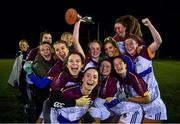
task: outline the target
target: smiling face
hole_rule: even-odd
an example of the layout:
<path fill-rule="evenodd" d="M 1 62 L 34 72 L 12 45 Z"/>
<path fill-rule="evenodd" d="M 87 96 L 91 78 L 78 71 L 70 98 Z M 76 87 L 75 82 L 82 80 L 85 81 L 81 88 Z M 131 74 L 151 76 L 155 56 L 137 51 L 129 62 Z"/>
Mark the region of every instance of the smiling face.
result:
<path fill-rule="evenodd" d="M 51 46 L 48 44 L 42 44 L 39 46 L 40 54 L 46 61 L 50 61 L 51 59 L 52 54 L 51 51 Z"/>
<path fill-rule="evenodd" d="M 137 50 L 138 44 L 134 39 L 130 38 L 128 39 L 126 39 L 125 42 L 125 48 L 128 54 L 132 55 L 131 56 L 135 55 Z"/>
<path fill-rule="evenodd" d="M 124 24 L 119 23 L 115 23 L 114 27 L 115 33 L 122 37 L 126 36 L 125 35 L 126 27 L 122 25 Z"/>
<path fill-rule="evenodd" d="M 80 55 L 74 53 L 72 54 L 68 57 L 67 63 L 67 67 L 70 73 L 73 77 L 77 77 L 80 71 L 83 66 L 82 59 L 80 56 Z"/>
<path fill-rule="evenodd" d="M 125 74 L 127 70 L 126 69 L 126 65 L 121 58 L 115 58 L 113 61 L 113 65 L 115 70 L 117 74 L 121 75 Z"/>
<path fill-rule="evenodd" d="M 89 95 L 94 88 L 95 88 L 98 83 L 99 79 L 98 71 L 96 69 L 90 68 L 84 73 L 84 75 L 82 80 L 83 82 L 82 87 L 83 93 L 88 93 L 86 94 L 82 94 L 85 95 Z"/>
<path fill-rule="evenodd" d="M 89 50 L 90 49 L 89 51 L 92 58 L 93 59 L 98 59 L 101 53 L 101 48 L 100 44 L 96 42 L 92 42 L 91 44 L 90 42 L 89 48 L 90 46 Z"/>
<path fill-rule="evenodd" d="M 21 51 L 27 51 L 29 47 L 28 42 L 24 40 L 21 40 L 19 43 L 19 47 Z"/>
<path fill-rule="evenodd" d="M 61 39 L 62 40 L 66 42 L 69 47 L 72 46 L 73 41 L 73 37 L 71 33 L 65 32 L 66 33 L 62 34 Z"/>
<path fill-rule="evenodd" d="M 104 45 L 105 53 L 106 53 L 108 57 L 112 57 L 116 56 L 117 52 L 117 48 L 110 43 L 109 42 Z"/>
<path fill-rule="evenodd" d="M 56 56 L 61 60 L 64 61 L 67 57 L 69 53 L 69 49 L 67 47 L 64 43 L 58 43 L 53 45 L 55 52 Z"/>
<path fill-rule="evenodd" d="M 105 77 L 108 77 L 106 76 L 110 75 L 111 71 L 111 67 L 112 69 L 111 64 L 109 61 L 105 60 L 102 62 L 101 61 L 100 68 L 100 74 Z"/>
<path fill-rule="evenodd" d="M 51 45 L 52 41 L 52 35 L 49 33 L 44 33 L 42 37 L 42 41 L 45 41 L 50 43 Z"/>

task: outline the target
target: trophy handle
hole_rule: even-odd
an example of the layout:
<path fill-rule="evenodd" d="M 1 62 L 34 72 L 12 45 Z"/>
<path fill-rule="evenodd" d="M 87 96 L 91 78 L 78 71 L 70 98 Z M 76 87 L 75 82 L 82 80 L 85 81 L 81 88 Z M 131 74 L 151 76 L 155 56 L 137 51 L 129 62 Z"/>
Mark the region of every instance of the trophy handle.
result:
<path fill-rule="evenodd" d="M 93 20 L 92 22 L 92 17 L 89 16 L 81 17 L 81 14 L 80 16 L 74 8 L 70 8 L 66 11 L 65 16 L 65 20 L 67 23 L 68 24 L 72 25 L 76 23 L 78 20 L 79 22 L 79 18 L 80 19 L 84 20 L 84 22 L 92 24 L 94 24 Z"/>

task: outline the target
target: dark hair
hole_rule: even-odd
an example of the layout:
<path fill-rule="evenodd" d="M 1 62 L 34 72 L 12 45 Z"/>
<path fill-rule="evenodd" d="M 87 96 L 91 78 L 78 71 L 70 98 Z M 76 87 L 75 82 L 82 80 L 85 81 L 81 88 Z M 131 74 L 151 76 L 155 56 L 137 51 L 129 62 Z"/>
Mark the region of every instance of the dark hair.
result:
<path fill-rule="evenodd" d="M 113 66 L 112 62 L 110 58 L 105 58 L 101 60 L 99 64 L 98 70 L 99 70 L 101 77 L 102 75 L 100 71 L 100 67 L 102 63 L 102 62 L 106 61 L 110 63 L 111 67 L 109 76 L 110 75 L 111 75 L 112 72 L 113 74 Z"/>
<path fill-rule="evenodd" d="M 111 65 L 111 71 L 112 69 L 112 61 L 110 59 L 106 58 L 102 59 L 99 63 L 99 68 L 97 69 L 100 69 L 100 66 L 102 62 L 106 61 L 110 63 Z"/>
<path fill-rule="evenodd" d="M 52 35 L 51 32 L 50 32 L 46 30 L 40 33 L 40 42 L 44 42 L 42 40 L 44 34 L 48 34 Z"/>
<path fill-rule="evenodd" d="M 52 48 L 52 44 L 48 43 L 50 42 L 44 41 L 39 43 L 41 44 L 38 46 L 38 54 L 40 54 L 40 46 L 46 44 L 50 46 L 50 50 L 52 55 L 52 59 L 54 60 L 53 56 L 54 52 Z"/>
<path fill-rule="evenodd" d="M 117 57 L 113 57 L 112 60 L 112 69 L 113 75 L 116 75 L 114 76 L 118 78 L 119 76 L 115 70 L 114 66 L 113 61 L 118 58 L 122 60 L 127 66 L 127 72 L 128 70 L 128 66 L 125 60 L 120 56 L 115 56 Z"/>
<path fill-rule="evenodd" d="M 38 49 L 39 54 L 40 52 L 40 46 L 46 44 L 50 46 L 52 54 L 53 54 L 52 44 L 48 43 L 50 42 L 44 41 L 39 43 L 41 44 L 38 46 L 39 51 Z"/>
<path fill-rule="evenodd" d="M 145 45 L 145 44 L 142 38 L 134 34 L 129 34 L 125 39 L 125 40 L 128 39 L 132 39 L 136 41 L 137 44 L 138 42 L 138 45 Z"/>
<path fill-rule="evenodd" d="M 84 64 L 84 60 L 85 62 L 84 58 L 81 53 L 77 52 L 71 52 L 67 57 L 64 62 L 63 65 L 62 70 L 66 70 L 67 71 L 68 70 L 66 66 L 67 66 L 67 64 L 69 57 L 73 54 L 79 55 L 81 59 L 82 64 Z"/>
<path fill-rule="evenodd" d="M 55 45 L 60 43 L 65 44 L 65 45 L 69 50 L 69 46 L 66 44 L 68 43 L 63 40 L 57 40 L 57 41 L 52 44 Z"/>
<path fill-rule="evenodd" d="M 125 60 L 122 58 L 124 57 L 119 56 L 113 57 L 112 58 L 112 65 L 114 60 L 115 59 L 119 58 L 120 59 L 126 64 L 127 64 Z"/>
<path fill-rule="evenodd" d="M 48 45 L 52 47 L 52 46 L 49 42 L 45 41 L 41 42 L 40 41 L 40 45 L 48 44 Z"/>
<path fill-rule="evenodd" d="M 88 70 L 93 69 L 97 71 L 98 75 L 98 82 L 94 89 L 92 90 L 92 94 L 91 95 L 93 98 L 94 100 L 98 95 L 98 89 L 100 86 L 100 82 L 99 84 L 100 80 L 100 74 L 97 68 L 95 67 L 90 67 L 88 68 L 84 71 L 83 76 L 84 78 L 84 75 Z"/>
<path fill-rule="evenodd" d="M 98 73 L 98 81 L 99 79 L 99 72 L 97 68 L 95 67 L 90 67 L 85 70 L 83 76 L 88 70 L 92 69 L 96 70 Z"/>

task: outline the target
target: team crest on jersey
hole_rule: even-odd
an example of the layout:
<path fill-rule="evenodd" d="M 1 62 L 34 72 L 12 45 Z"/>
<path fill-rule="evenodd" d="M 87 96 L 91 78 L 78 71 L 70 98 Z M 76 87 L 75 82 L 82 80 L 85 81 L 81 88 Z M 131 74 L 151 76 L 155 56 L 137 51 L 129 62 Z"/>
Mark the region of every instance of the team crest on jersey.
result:
<path fill-rule="evenodd" d="M 64 86 L 66 87 L 73 86 L 77 84 L 78 83 L 72 82 L 66 82 L 68 83 Z"/>

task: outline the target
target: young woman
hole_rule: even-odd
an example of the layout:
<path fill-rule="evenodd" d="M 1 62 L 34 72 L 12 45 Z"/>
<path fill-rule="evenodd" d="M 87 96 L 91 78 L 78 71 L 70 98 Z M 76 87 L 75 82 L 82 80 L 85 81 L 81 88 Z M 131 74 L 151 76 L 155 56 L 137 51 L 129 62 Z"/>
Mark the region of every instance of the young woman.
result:
<path fill-rule="evenodd" d="M 65 32 L 61 34 L 61 38 L 60 39 L 66 42 L 71 53 L 72 52 L 74 51 L 73 40 L 73 34 L 70 32 Z"/>
<path fill-rule="evenodd" d="M 140 37 L 139 41 L 139 45 L 145 45 L 145 44 L 142 38 L 142 34 L 140 25 L 138 21 L 134 16 L 130 15 L 125 15 L 120 17 L 115 20 L 114 29 L 116 34 L 115 35 L 114 37 L 113 35 L 113 39 L 115 40 L 120 52 L 122 53 L 120 54 L 125 54 L 126 52 L 124 46 L 124 42 L 127 36 L 128 37 L 130 35 L 136 35 Z"/>
<path fill-rule="evenodd" d="M 58 41 L 54 43 L 53 46 L 55 53 L 55 57 L 53 58 L 57 61 L 56 62 L 48 71 L 46 76 L 42 77 L 43 76 L 39 77 L 36 73 L 33 73 L 33 72 L 28 75 L 28 77 L 36 86 L 40 88 L 44 88 L 50 84 L 54 77 L 55 78 L 62 70 L 63 64 L 65 60 L 69 54 L 69 50 L 67 45 L 65 41 Z"/>
<path fill-rule="evenodd" d="M 107 59 L 103 59 L 100 63 L 99 69 L 100 75 L 100 79 L 98 96 L 95 100 L 94 105 L 100 112 L 97 112 L 96 115 L 96 119 L 99 119 L 99 121 L 106 122 L 111 122 L 114 120 L 110 119 L 111 114 L 104 104 L 106 101 L 107 100 L 112 99 L 115 95 L 118 90 L 119 87 L 120 89 L 120 85 L 118 81 L 115 77 L 112 72 L 112 66 L 111 61 Z"/>
<path fill-rule="evenodd" d="M 33 81 L 36 86 L 37 84 L 37 87 L 41 88 L 45 87 L 51 83 L 51 80 L 57 76 L 62 70 L 61 70 L 63 66 L 63 64 L 65 60 L 69 54 L 70 50 L 68 45 L 67 42 L 68 41 L 58 40 L 60 41 L 56 41 L 53 45 L 53 47 L 54 49 L 57 62 L 56 63 L 48 72 L 47 77 L 40 78 L 35 74 L 34 73 L 30 75 L 29 74 L 29 78 Z M 79 29 L 81 20 L 80 20 L 75 24 L 74 28 L 73 35 L 74 38 L 72 43 L 75 51 L 79 52 L 80 53 L 85 57 L 84 52 L 82 49 L 80 44 L 79 43 L 78 39 L 79 35 Z M 67 36 L 63 36 L 64 39 Z M 71 52 L 73 52 L 72 50 Z"/>
<path fill-rule="evenodd" d="M 150 93 L 151 98 L 151 102 L 148 104 L 143 104 L 143 109 L 145 112 L 143 123 L 151 123 L 156 122 L 160 123 L 161 120 L 166 120 L 167 118 L 166 107 L 162 100 L 160 96 L 160 93 L 157 81 L 156 82 L 155 76 L 153 71 L 152 60 L 155 56 L 155 52 L 157 51 L 160 46 L 162 42 L 161 36 L 160 35 L 151 23 L 148 18 L 146 18 L 142 20 L 143 24 L 148 27 L 152 35 L 154 41 L 147 47 L 143 47 L 139 53 L 137 51 L 138 46 L 137 39 L 136 37 L 128 37 L 125 41 L 125 47 L 127 52 L 132 59 L 134 61 L 137 74 L 141 76 L 145 81 L 147 84 L 149 93 Z"/>
<path fill-rule="evenodd" d="M 28 76 L 31 80 L 39 89 L 43 89 L 49 86 L 52 81 L 53 79 L 54 81 L 54 78 L 58 76 L 62 70 L 63 65 L 65 60 L 66 60 L 68 55 L 69 55 L 69 48 L 65 41 L 60 40 L 60 41 L 55 42 L 53 45 L 54 49 L 57 59 L 57 61 L 55 65 L 50 69 L 45 77 L 38 77 L 38 75 L 34 73 L 33 74 L 31 70 Z M 83 54 L 84 56 L 84 54 L 81 47 L 79 43 L 80 42 L 75 39 L 74 38 L 73 44 L 76 51 Z M 78 21 L 75 25 L 74 30 L 74 34 L 75 36 L 79 35 L 78 32 L 79 34 L 78 30 L 79 30 L 80 21 Z"/>
<path fill-rule="evenodd" d="M 63 70 L 59 71 L 58 75 L 56 72 L 56 76 L 53 78 L 52 79 L 50 86 L 50 98 L 45 101 L 44 104 L 43 109 L 46 109 L 42 111 L 45 118 L 44 119 L 45 123 L 50 123 L 50 121 L 49 116 L 51 107 L 57 107 L 59 106 L 59 108 L 66 106 L 74 106 L 76 101 L 76 105 L 82 104 L 85 104 L 84 103 L 77 103 L 78 101 L 63 99 L 61 95 L 61 90 L 65 89 L 71 86 L 76 86 L 74 85 L 80 84 L 80 82 L 82 78 L 82 73 L 80 72 L 82 67 L 83 67 L 83 61 L 84 61 L 83 57 L 80 53 L 76 52 L 73 52 L 69 54 L 66 59 L 63 63 L 63 67 L 60 68 Z M 85 100 L 85 103 L 89 103 L 89 99 L 85 98 L 82 99 Z M 60 106 L 55 103 L 57 102 L 59 102 L 57 103 L 62 105 Z M 56 110 L 51 110 L 54 111 Z M 57 98 L 58 97 L 60 98 Z"/>
<path fill-rule="evenodd" d="M 23 68 L 26 58 L 29 53 L 30 50 L 29 47 L 28 41 L 25 39 L 21 39 L 19 42 L 19 50 L 21 50 L 17 52 L 16 55 L 15 61 L 10 75 L 8 81 L 8 85 L 9 83 L 12 87 L 19 88 L 21 95 L 20 93 L 20 97 L 24 105 L 25 113 L 28 111 L 26 111 L 28 98 L 26 88 L 27 85 L 26 80 L 26 74 Z"/>
<path fill-rule="evenodd" d="M 16 56 L 15 60 L 11 73 L 8 80 L 8 84 L 9 84 L 13 87 L 19 86 L 20 84 L 20 83 L 21 78 L 20 80 L 21 76 L 23 79 L 25 77 L 23 77 L 24 75 L 25 74 L 22 74 L 23 76 L 22 77 L 21 75 L 21 70 L 22 71 L 24 70 L 22 68 L 24 64 L 26 58 L 29 52 L 29 45 L 27 40 L 25 39 L 23 39 L 19 41 L 19 51 L 17 52 L 15 58 Z M 22 85 L 24 85 L 23 81 L 24 82 L 23 80 Z M 23 73 L 25 72 L 22 72 Z"/>
<path fill-rule="evenodd" d="M 129 71 L 134 72 L 135 70 L 134 71 L 135 67 L 134 69 L 134 64 L 129 56 L 125 55 L 122 55 L 119 51 L 117 46 L 116 43 L 112 37 L 109 37 L 105 38 L 103 45 L 103 47 L 105 54 L 108 59 L 112 60 L 112 58 L 117 56 L 121 57 L 126 61 L 128 68 Z"/>
<path fill-rule="evenodd" d="M 79 106 L 70 107 L 62 108 L 55 111 L 59 113 L 59 114 L 57 118 L 52 118 L 52 121 L 53 123 L 58 121 L 61 123 L 78 123 L 80 119 L 88 110 L 90 108 L 89 112 L 90 111 L 94 111 L 89 107 L 91 106 L 95 96 L 96 96 L 97 90 L 96 86 L 97 86 L 99 79 L 99 74 L 97 69 L 90 67 L 92 68 L 89 68 L 85 71 L 83 77 L 82 76 L 81 86 L 80 84 L 67 88 L 63 90 L 62 91 L 61 96 L 62 94 L 62 97 L 70 99 L 78 99 L 83 96 L 87 96 L 87 97 L 91 98 L 91 103 L 90 103 L 86 105 L 81 107 Z M 54 117 L 56 117 L 55 115 Z"/>
<path fill-rule="evenodd" d="M 88 43 L 88 48 L 87 52 L 88 52 L 86 56 L 85 65 L 84 70 L 85 70 L 90 67 L 94 67 L 98 68 L 100 59 L 101 59 L 102 47 L 102 46 L 101 42 L 97 40 L 94 40 Z"/>
<path fill-rule="evenodd" d="M 42 32 L 40 34 L 40 42 L 38 43 L 44 42 L 44 41 L 49 43 L 52 44 L 52 34 L 50 32 L 46 31 Z M 26 61 L 34 61 L 37 54 L 38 54 L 38 49 L 40 48 L 36 47 L 32 49 L 31 50 L 28 55 L 26 59 Z"/>
<path fill-rule="evenodd" d="M 151 99 L 148 91 L 147 86 L 143 79 L 138 75 L 127 70 L 127 66 L 123 59 L 119 57 L 115 57 L 113 60 L 113 66 L 116 73 L 116 77 L 117 77 L 121 84 L 121 89 L 117 92 L 116 97 L 118 100 L 115 99 L 110 102 L 107 102 L 106 105 L 111 108 L 111 110 L 115 112 L 116 114 L 120 114 L 121 116 L 119 122 L 122 123 L 141 123 L 143 115 L 142 109 L 140 104 L 145 104 L 145 105 L 150 102 Z M 126 95 L 124 93 L 125 91 Z M 115 107 L 113 106 L 116 105 Z"/>
<path fill-rule="evenodd" d="M 53 80 L 51 84 L 51 92 L 54 91 L 60 92 L 70 87 L 78 85 L 81 85 L 82 77 L 81 69 L 83 66 L 83 60 L 84 60 L 81 54 L 75 52 L 71 53 L 68 57 L 66 62 L 65 63 L 65 67 L 64 71 L 63 71 L 55 78 Z M 56 112 L 56 110 L 54 109 L 52 109 L 51 112 Z M 53 121 L 52 119 L 51 121 Z"/>
<path fill-rule="evenodd" d="M 28 86 L 28 94 L 29 98 L 30 108 L 31 110 L 34 106 L 35 109 L 34 109 L 29 113 L 30 117 L 29 122 L 36 122 L 36 121 L 40 114 L 41 113 L 44 100 L 46 100 L 47 99 L 49 95 L 49 91 L 50 85 L 46 85 L 46 87 L 40 88 L 33 83 L 31 79 L 30 81 L 28 75 L 29 75 L 33 72 L 32 71 L 39 77 L 43 77 L 47 76 L 47 73 L 52 66 L 53 66 L 55 62 L 52 57 L 52 50 L 51 45 L 47 42 L 41 42 L 41 43 L 39 46 L 39 52 L 36 57 L 34 61 L 34 63 L 32 63 L 32 67 L 27 64 L 24 67 L 27 74 L 27 82 L 29 83 Z"/>

